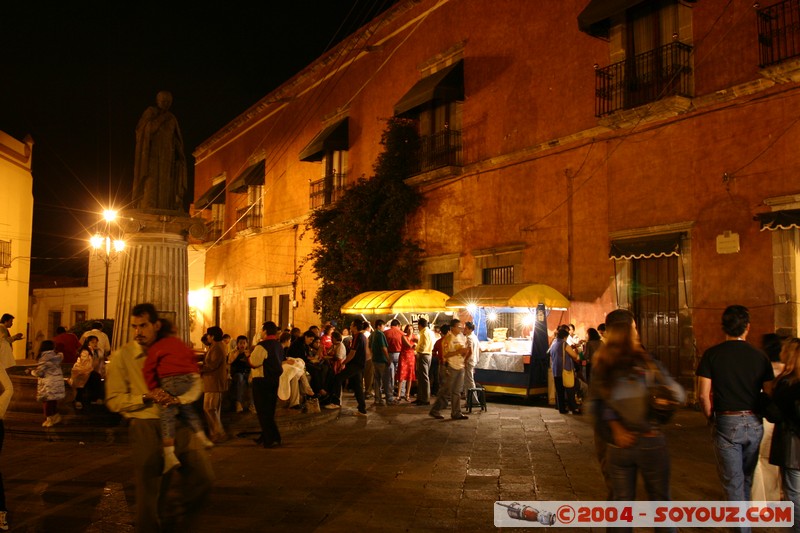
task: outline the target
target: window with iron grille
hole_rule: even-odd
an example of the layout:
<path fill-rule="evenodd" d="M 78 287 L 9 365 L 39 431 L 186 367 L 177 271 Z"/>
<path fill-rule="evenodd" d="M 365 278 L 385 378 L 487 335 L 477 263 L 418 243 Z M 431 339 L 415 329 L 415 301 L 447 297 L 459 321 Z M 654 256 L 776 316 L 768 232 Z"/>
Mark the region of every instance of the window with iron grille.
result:
<path fill-rule="evenodd" d="M 0 268 L 10 268 L 11 264 L 11 241 L 0 240 Z"/>
<path fill-rule="evenodd" d="M 439 291 L 448 295 L 453 295 L 454 281 L 454 275 L 451 271 L 446 273 L 431 274 L 431 288 L 435 290 Z"/>
<path fill-rule="evenodd" d="M 788 59 L 800 56 L 800 0 L 786 0 L 758 10 L 758 34 L 760 66 L 764 67 L 776 64 Z"/>
<path fill-rule="evenodd" d="M 624 18 L 618 20 L 617 25 L 623 26 L 621 46 L 624 58 L 606 67 L 596 69 L 596 116 L 603 116 L 622 109 L 629 109 L 653 102 L 668 96 L 692 97 L 691 45 L 680 41 L 681 19 L 690 17 L 681 13 L 690 13 L 690 9 L 674 0 L 654 0 L 650 2 L 643 2 L 625 11 Z"/>
<path fill-rule="evenodd" d="M 482 283 L 485 285 L 506 285 L 514 283 L 514 268 L 512 264 L 511 266 L 506 266 L 490 268 L 483 268 Z"/>

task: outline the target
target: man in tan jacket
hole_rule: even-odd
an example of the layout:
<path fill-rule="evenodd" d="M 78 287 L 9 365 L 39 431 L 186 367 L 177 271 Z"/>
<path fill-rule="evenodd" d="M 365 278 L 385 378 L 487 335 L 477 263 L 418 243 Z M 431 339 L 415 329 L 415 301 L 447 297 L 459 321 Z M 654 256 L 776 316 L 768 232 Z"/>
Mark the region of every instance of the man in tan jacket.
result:
<path fill-rule="evenodd" d="M 211 442 L 217 443 L 228 440 L 220 418 L 222 396 L 228 387 L 228 367 L 225 347 L 222 341 L 223 335 L 223 330 L 216 325 L 207 329 L 206 339 L 209 344 L 209 348 L 205 355 L 201 371 L 204 389 L 204 411 L 208 424 Z"/>

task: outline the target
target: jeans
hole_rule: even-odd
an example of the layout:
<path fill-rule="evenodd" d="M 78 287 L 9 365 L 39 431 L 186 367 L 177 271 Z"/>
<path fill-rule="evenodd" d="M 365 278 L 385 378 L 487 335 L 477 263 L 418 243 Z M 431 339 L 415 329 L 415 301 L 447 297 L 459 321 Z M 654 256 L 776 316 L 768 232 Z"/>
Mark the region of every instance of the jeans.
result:
<path fill-rule="evenodd" d="M 781 467 L 781 474 L 785 496 L 792 502 L 794 509 L 794 518 L 793 531 L 800 531 L 800 470 Z"/>
<path fill-rule="evenodd" d="M 717 415 L 714 428 L 714 444 L 718 470 L 718 474 L 728 501 L 750 501 L 753 475 L 758 460 L 760 443 L 763 435 L 763 429 L 761 418 L 754 415 Z"/>
<path fill-rule="evenodd" d="M 163 439 L 175 440 L 175 431 L 176 417 L 180 415 L 189 425 L 195 433 L 203 431 L 203 427 L 199 414 L 196 412 L 193 404 L 175 404 L 167 406 L 162 406 L 160 413 L 160 419 Z M 160 379 L 160 385 L 163 390 L 174 396 L 179 396 L 189 391 L 193 384 L 196 374 L 179 374 L 181 375 L 165 376 Z"/>
<path fill-rule="evenodd" d="M 607 450 L 608 472 L 613 489 L 613 497 L 615 501 L 629 501 L 636 500 L 637 475 L 640 471 L 650 501 L 670 501 L 670 463 L 664 434 L 658 434 L 653 436 L 639 436 L 635 444 L 627 448 L 622 448 L 609 444 Z M 621 528 L 620 531 L 632 531 L 632 528 Z M 675 531 L 675 527 L 665 529 Z"/>
<path fill-rule="evenodd" d="M 442 382 L 435 402 L 430 412 L 433 415 L 439 415 L 441 410 L 447 406 L 448 396 L 451 403 L 451 418 L 459 418 L 462 416 L 460 395 L 463 385 L 465 372 L 463 368 L 458 370 L 446 366 L 446 380 Z"/>
<path fill-rule="evenodd" d="M 245 373 L 232 373 L 232 382 L 234 390 L 235 396 L 235 401 L 240 404 L 244 405 L 245 399 L 245 393 L 247 389 L 248 385 L 248 379 L 249 375 Z"/>
<path fill-rule="evenodd" d="M 382 397 L 381 392 L 382 390 L 387 404 L 394 402 L 393 391 L 393 378 L 392 366 L 385 363 L 378 363 L 373 361 L 374 371 L 374 383 L 373 381 L 375 402 L 380 402 Z"/>
<path fill-rule="evenodd" d="M 416 354 L 416 366 L 417 388 L 417 402 L 429 402 L 430 398 L 430 381 L 429 374 L 431 366 L 431 354 Z"/>
<path fill-rule="evenodd" d="M 554 381 L 556 392 L 556 404 L 560 413 L 566 413 L 570 410 L 574 412 L 579 409 L 575 400 L 575 387 L 567 388 L 563 386 L 563 378 L 560 376 L 554 376 Z"/>
<path fill-rule="evenodd" d="M 366 413 L 365 395 L 363 389 L 363 368 L 349 363 L 335 378 L 333 389 L 331 396 L 332 404 L 341 405 L 342 386 L 350 377 L 354 378 L 352 383 L 354 390 L 355 397 L 357 401 L 359 412 Z"/>

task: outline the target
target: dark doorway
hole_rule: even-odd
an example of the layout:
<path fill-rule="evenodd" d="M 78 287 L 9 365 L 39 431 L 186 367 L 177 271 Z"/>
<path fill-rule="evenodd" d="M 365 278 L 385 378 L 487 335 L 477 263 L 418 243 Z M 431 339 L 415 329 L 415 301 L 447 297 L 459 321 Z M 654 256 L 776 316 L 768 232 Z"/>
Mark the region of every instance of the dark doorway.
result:
<path fill-rule="evenodd" d="M 680 376 L 680 347 L 678 318 L 679 302 L 679 256 L 633 260 L 633 278 L 631 302 L 642 344 L 652 356 L 659 360 L 672 376 Z"/>

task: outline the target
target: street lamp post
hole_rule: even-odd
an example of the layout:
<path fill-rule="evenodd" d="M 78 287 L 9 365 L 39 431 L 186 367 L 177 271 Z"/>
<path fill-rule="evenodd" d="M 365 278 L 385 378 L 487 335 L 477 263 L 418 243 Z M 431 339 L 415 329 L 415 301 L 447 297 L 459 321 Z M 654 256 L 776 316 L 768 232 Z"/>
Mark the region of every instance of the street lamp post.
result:
<path fill-rule="evenodd" d="M 90 238 L 90 243 L 96 254 L 104 263 L 105 268 L 104 291 L 104 303 L 103 318 L 107 320 L 108 291 L 109 273 L 110 265 L 119 255 L 124 250 L 125 244 L 122 239 L 114 238 L 111 233 L 111 225 L 116 218 L 116 212 L 111 210 L 105 210 L 103 216 L 105 223 L 104 231 L 97 233 Z"/>

